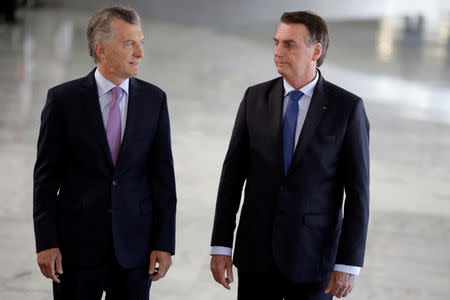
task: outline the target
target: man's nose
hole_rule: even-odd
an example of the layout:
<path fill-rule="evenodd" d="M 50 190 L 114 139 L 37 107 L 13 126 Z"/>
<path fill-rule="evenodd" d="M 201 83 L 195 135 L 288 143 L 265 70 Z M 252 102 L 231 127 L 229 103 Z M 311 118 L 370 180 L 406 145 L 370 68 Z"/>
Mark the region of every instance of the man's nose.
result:
<path fill-rule="evenodd" d="M 142 58 L 144 56 L 144 52 L 143 45 L 139 44 L 137 44 L 134 49 L 133 55 L 136 57 Z"/>
<path fill-rule="evenodd" d="M 274 54 L 275 57 L 281 57 L 283 55 L 283 51 L 281 47 L 279 46 L 281 45 L 279 45 L 275 47 Z"/>

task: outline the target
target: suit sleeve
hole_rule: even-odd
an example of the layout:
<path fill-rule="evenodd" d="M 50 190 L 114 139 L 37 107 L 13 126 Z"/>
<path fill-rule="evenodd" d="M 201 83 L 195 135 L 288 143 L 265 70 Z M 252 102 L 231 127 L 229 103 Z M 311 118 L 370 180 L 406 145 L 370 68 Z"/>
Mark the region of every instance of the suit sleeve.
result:
<path fill-rule="evenodd" d="M 236 225 L 236 214 L 239 208 L 243 185 L 247 175 L 249 159 L 249 142 L 246 118 L 247 112 L 247 100 L 248 90 L 247 90 L 238 110 L 229 146 L 223 165 L 216 204 L 215 214 L 211 244 L 211 246 L 219 246 L 232 248 L 233 242 L 233 236 Z"/>
<path fill-rule="evenodd" d="M 344 138 L 342 154 L 343 162 L 342 168 L 345 191 L 346 196 L 344 208 L 344 216 L 336 261 L 336 264 L 340 264 L 363 267 L 363 265 L 369 216 L 369 167 L 370 163 L 369 152 L 369 123 L 365 111 L 362 100 L 359 100 L 351 115 L 346 133 Z"/>
<path fill-rule="evenodd" d="M 56 221 L 56 208 L 57 194 L 60 187 L 61 170 L 64 164 L 63 153 L 63 126 L 61 114 L 58 109 L 53 92 L 50 89 L 47 96 L 47 101 L 41 115 L 41 123 L 37 149 L 37 157 L 34 169 L 33 204 L 33 215 L 36 245 L 37 252 L 51 248 L 58 248 Z"/>
<path fill-rule="evenodd" d="M 170 124 L 166 96 L 163 92 L 163 101 L 159 115 L 159 121 L 157 130 L 150 157 L 151 179 L 151 188 L 153 195 L 153 199 L 152 246 L 152 250 L 165 251 L 175 255 L 176 204 L 177 200 L 171 143 Z"/>

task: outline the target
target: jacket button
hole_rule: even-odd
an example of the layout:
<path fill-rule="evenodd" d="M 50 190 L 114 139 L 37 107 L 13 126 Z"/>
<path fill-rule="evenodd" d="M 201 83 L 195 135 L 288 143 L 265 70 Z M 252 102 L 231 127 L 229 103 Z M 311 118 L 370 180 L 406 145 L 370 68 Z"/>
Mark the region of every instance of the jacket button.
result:
<path fill-rule="evenodd" d="M 112 183 L 113 186 L 117 186 L 118 183 L 117 180 L 113 180 Z"/>

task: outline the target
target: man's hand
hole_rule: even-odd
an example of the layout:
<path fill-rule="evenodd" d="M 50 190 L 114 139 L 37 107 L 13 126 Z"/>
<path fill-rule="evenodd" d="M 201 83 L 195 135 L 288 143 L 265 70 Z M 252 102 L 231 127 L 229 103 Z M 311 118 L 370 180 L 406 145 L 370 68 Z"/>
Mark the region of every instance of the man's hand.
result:
<path fill-rule="evenodd" d="M 45 277 L 50 278 L 56 283 L 60 283 L 59 275 L 63 273 L 62 264 L 62 256 L 60 252 L 59 248 L 52 248 L 41 251 L 37 253 L 37 261 L 39 266 L 42 273 Z"/>
<path fill-rule="evenodd" d="M 172 264 L 171 258 L 171 254 L 167 252 L 163 251 L 156 251 L 156 250 L 151 252 L 150 256 L 150 260 L 149 273 L 152 281 L 156 281 L 165 276 L 168 270 Z"/>
<path fill-rule="evenodd" d="M 334 296 L 338 298 L 345 297 L 351 292 L 354 286 L 355 282 L 355 275 L 347 273 L 337 271 L 333 271 L 330 281 L 326 290 L 325 291 L 326 294 L 329 294 L 331 292 Z"/>
<path fill-rule="evenodd" d="M 231 256 L 225 255 L 212 255 L 211 259 L 210 268 L 214 278 L 216 282 L 223 285 L 226 289 L 231 290 L 229 285 L 233 282 L 232 261 Z M 225 271 L 227 275 L 225 278 Z"/>

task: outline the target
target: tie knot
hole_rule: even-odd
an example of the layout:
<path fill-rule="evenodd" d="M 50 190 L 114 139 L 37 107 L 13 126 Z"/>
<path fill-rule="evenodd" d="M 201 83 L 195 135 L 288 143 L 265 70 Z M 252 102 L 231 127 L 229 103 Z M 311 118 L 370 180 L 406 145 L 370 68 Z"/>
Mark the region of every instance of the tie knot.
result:
<path fill-rule="evenodd" d="M 290 92 L 289 93 L 290 100 L 297 102 L 303 94 L 303 92 L 299 90 L 294 90 Z"/>
<path fill-rule="evenodd" d="M 114 100 L 118 101 L 121 95 L 122 89 L 122 88 L 115 86 L 117 87 L 112 88 L 113 96 L 113 100 Z"/>

